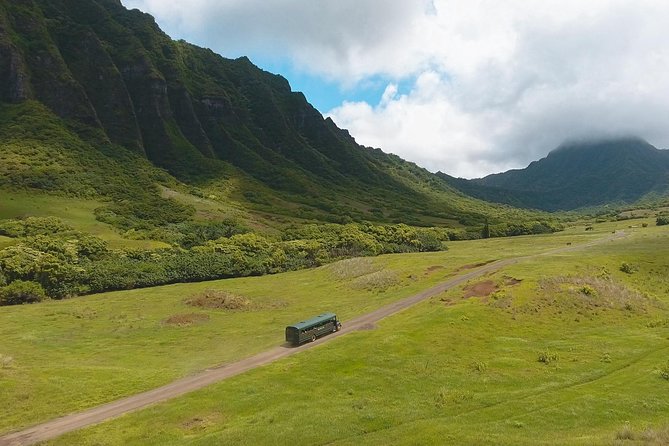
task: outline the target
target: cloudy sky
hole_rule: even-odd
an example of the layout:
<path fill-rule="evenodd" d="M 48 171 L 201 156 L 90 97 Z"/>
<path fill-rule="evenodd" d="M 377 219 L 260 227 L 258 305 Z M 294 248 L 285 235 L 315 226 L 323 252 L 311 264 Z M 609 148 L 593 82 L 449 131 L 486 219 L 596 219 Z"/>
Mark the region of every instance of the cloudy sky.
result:
<path fill-rule="evenodd" d="M 639 135 L 660 148 L 669 148 L 669 2 L 659 0 L 312 0 L 122 0 L 125 6 L 149 12 L 169 35 L 209 48 L 227 57 L 249 56 L 258 66 L 284 76 L 324 114 L 332 117 L 340 127 L 347 128 L 359 143 L 384 149 L 434 171 L 440 170 L 455 176 L 474 177 L 528 165 L 567 139 Z"/>

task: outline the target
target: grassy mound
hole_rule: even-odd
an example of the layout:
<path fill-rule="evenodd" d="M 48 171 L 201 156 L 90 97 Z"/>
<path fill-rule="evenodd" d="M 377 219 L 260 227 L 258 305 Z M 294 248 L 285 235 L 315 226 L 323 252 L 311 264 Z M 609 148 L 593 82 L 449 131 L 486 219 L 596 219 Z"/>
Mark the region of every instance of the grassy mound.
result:
<path fill-rule="evenodd" d="M 208 309 L 241 310 L 248 308 L 251 304 L 250 300 L 244 297 L 220 290 L 205 290 L 205 291 L 194 296 L 186 300 L 185 303 L 190 306 Z"/>
<path fill-rule="evenodd" d="M 349 259 L 345 259 L 328 266 L 328 271 L 333 279 L 342 281 L 354 279 L 366 275 L 379 271 L 381 269 L 379 266 L 375 265 L 373 260 L 369 258 L 353 258 Z"/>
<path fill-rule="evenodd" d="M 559 276 L 541 280 L 539 284 L 540 295 L 556 296 L 547 304 L 577 308 L 581 308 L 592 311 L 604 308 L 631 311 L 646 311 L 648 306 L 654 303 L 644 294 L 610 278 L 594 277 L 567 277 Z"/>

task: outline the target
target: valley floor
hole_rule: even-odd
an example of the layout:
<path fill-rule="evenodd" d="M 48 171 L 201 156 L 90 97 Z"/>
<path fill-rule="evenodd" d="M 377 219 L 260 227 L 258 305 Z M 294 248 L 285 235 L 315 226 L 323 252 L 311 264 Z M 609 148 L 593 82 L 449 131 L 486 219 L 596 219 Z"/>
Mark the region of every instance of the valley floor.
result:
<path fill-rule="evenodd" d="M 348 260 L 316 270 L 274 276 L 123 292 L 6 310 L 0 315 L 3 355 L 13 361 L 0 370 L 1 426 L 5 432 L 154 387 L 215 364 L 246 357 L 280 343 L 283 325 L 323 310 L 334 310 L 346 321 L 494 260 L 523 256 L 610 236 L 613 229 L 624 229 L 628 236 L 580 250 L 567 250 L 522 261 L 438 294 L 377 324 L 373 330 L 358 331 L 315 348 L 160 405 L 55 439 L 51 444 L 283 444 L 296 441 L 325 444 L 663 444 L 669 405 L 665 399 L 669 326 L 669 233 L 661 228 L 630 228 L 604 223 L 589 235 L 580 227 L 549 236 L 452 243 L 449 252 Z M 202 311 L 210 317 L 204 323 L 175 328 L 161 322 L 180 309 L 186 296 L 208 286 L 232 290 L 254 301 L 255 309 L 240 312 Z M 392 273 L 398 278 L 390 286 L 378 278 Z M 632 275 L 619 271 L 622 262 L 634 266 Z"/>

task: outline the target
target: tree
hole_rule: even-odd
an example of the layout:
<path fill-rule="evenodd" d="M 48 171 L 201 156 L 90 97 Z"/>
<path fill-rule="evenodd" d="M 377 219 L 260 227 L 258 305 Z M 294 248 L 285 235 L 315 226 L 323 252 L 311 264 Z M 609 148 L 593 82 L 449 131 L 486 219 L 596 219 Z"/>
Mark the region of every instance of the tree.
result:
<path fill-rule="evenodd" d="M 484 226 L 481 232 L 481 237 L 485 239 L 489 238 L 491 237 L 491 233 L 489 223 L 487 219 L 486 220 Z"/>
<path fill-rule="evenodd" d="M 17 280 L 4 287 L 0 288 L 0 306 L 26 304 L 39 302 L 46 299 L 46 294 L 42 286 L 34 282 Z"/>

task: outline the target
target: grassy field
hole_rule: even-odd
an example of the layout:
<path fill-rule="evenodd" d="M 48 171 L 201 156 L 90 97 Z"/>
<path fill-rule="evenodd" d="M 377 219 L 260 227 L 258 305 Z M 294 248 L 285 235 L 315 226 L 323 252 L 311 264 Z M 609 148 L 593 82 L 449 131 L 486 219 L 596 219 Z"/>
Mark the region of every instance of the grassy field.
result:
<path fill-rule="evenodd" d="M 19 218 L 33 216 L 41 217 L 50 216 L 56 216 L 76 230 L 94 235 L 106 240 L 111 248 L 130 248 L 147 249 L 168 246 L 161 242 L 146 240 L 132 240 L 124 238 L 110 225 L 97 221 L 94 214 L 94 210 L 103 205 L 99 201 L 65 197 L 45 194 L 25 193 L 1 190 L 2 200 L 0 200 L 0 219 Z M 12 243 L 11 239 L 0 238 L 0 249 Z"/>
<path fill-rule="evenodd" d="M 669 406 L 660 395 L 669 384 L 657 371 L 666 363 L 669 326 L 665 304 L 669 295 L 669 234 L 658 227 L 625 229 L 629 237 L 588 249 L 527 260 L 459 290 L 452 291 L 385 320 L 374 330 L 351 334 L 323 346 L 165 404 L 55 440 L 54 444 L 286 444 L 298 437 L 308 443 L 420 444 L 449 442 L 455 444 L 609 444 L 620 429 L 642 429 L 649 425 L 661 427 Z M 495 259 L 529 254 L 609 235 L 612 230 L 626 228 L 629 223 L 595 225 L 596 231 L 584 233 L 582 225 L 556 235 L 451 243 L 449 252 L 353 260 L 313 270 L 270 276 L 121 292 L 3 310 L 0 316 L 1 355 L 13 361 L 0 370 L 0 431 L 7 431 L 153 387 L 215 364 L 228 362 L 281 343 L 283 325 L 324 310 L 334 310 L 345 320 L 454 276 L 463 267 Z M 205 310 L 186 306 L 182 300 L 206 289 L 223 289 L 246 297 L 251 303 L 244 311 Z M 204 314 L 194 326 L 175 326 L 165 323 L 171 316 Z M 632 275 L 618 271 L 623 261 L 636 269 Z M 615 286 L 597 281 L 607 274 Z"/>

